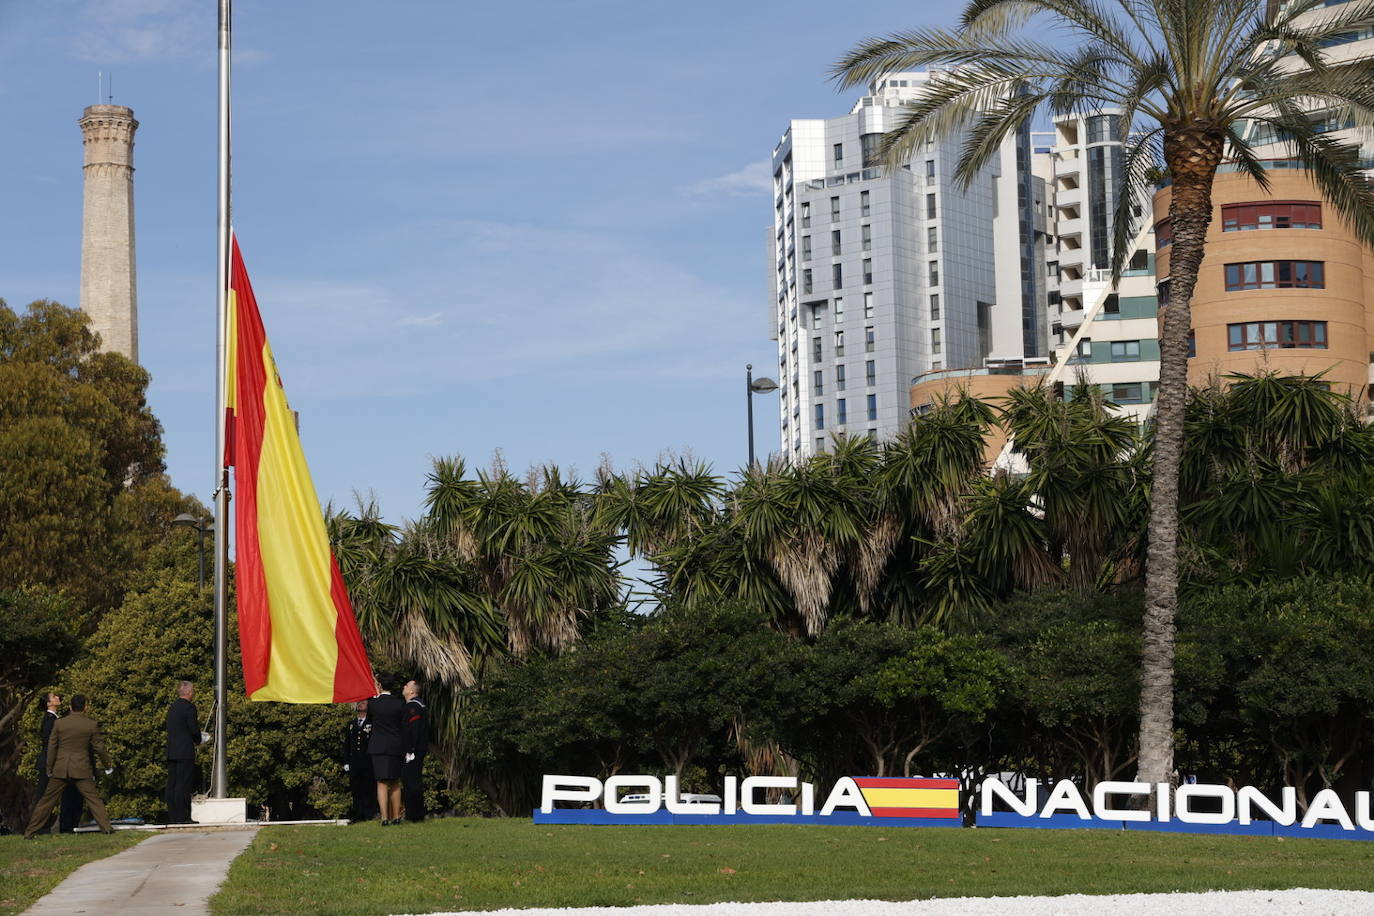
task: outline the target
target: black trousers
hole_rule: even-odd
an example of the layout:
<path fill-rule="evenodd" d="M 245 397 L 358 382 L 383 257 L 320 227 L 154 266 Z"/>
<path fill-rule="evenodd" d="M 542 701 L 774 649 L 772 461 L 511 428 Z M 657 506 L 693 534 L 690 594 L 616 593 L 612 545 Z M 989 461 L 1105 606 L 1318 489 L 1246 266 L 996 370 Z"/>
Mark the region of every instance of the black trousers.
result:
<path fill-rule="evenodd" d="M 79 822 L 84 803 L 81 794 L 74 783 L 68 783 L 64 789 L 60 799 L 60 813 L 58 819 L 58 828 L 60 833 L 73 833 Z M 45 792 L 49 779 L 46 773 L 40 772 L 35 799 L 35 804 L 41 799 Z"/>
<path fill-rule="evenodd" d="M 423 821 L 425 813 L 424 787 L 422 777 L 424 756 L 419 756 L 410 763 L 403 763 L 401 772 L 402 790 L 402 799 L 406 814 L 406 819 L 410 821 Z"/>
<path fill-rule="evenodd" d="M 352 800 L 351 820 L 371 820 L 379 815 L 377 792 L 377 784 L 369 763 L 364 765 L 354 763 L 350 765 L 349 780 Z"/>
<path fill-rule="evenodd" d="M 167 760 L 168 774 L 165 796 L 169 824 L 182 824 L 191 822 L 191 803 L 192 785 L 195 773 L 195 761 L 191 759 Z"/>

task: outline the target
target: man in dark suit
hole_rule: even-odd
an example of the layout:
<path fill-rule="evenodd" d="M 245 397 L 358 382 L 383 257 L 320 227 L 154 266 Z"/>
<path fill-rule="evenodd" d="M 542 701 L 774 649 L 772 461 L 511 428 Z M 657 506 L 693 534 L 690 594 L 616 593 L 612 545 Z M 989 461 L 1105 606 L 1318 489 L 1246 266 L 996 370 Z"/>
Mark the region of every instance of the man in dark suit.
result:
<path fill-rule="evenodd" d="M 369 717 L 373 725 L 368 749 L 376 782 L 381 821 L 383 826 L 400 823 L 401 797 L 400 782 L 402 759 L 404 753 L 403 728 L 406 705 L 401 697 L 381 689 L 381 685 L 379 681 L 374 685 L 379 693 L 369 701 Z"/>
<path fill-rule="evenodd" d="M 44 792 L 33 812 L 24 834 L 26 839 L 32 839 L 48 821 L 66 785 L 74 785 L 86 803 L 103 833 L 114 833 L 102 800 L 95 786 L 92 756 L 98 757 L 107 774 L 113 771 L 98 723 L 86 715 L 86 698 L 78 693 L 71 699 L 71 713 L 54 724 L 48 741 L 46 758 L 48 781 Z"/>
<path fill-rule="evenodd" d="M 423 821 L 425 814 L 425 805 L 423 779 L 423 766 L 428 747 L 428 724 L 426 707 L 421 699 L 419 685 L 414 679 L 404 685 L 403 695 L 406 700 L 403 728 L 404 761 L 401 772 L 403 800 L 407 819 L 413 822 Z"/>
<path fill-rule="evenodd" d="M 191 801 L 192 785 L 195 773 L 195 748 L 210 737 L 200 729 L 196 708 L 192 702 L 194 687 L 192 682 L 183 679 L 178 686 L 178 698 L 171 704 L 166 717 L 167 739 L 166 757 L 168 772 L 165 794 L 165 800 L 168 810 L 167 824 L 185 824 L 194 823 L 191 819 Z"/>
<path fill-rule="evenodd" d="M 351 719 L 344 731 L 343 767 L 349 778 L 352 801 L 351 817 L 355 821 L 369 820 L 377 814 L 377 788 L 368 751 L 368 745 L 373 727 L 368 716 L 368 700 L 355 702 L 355 718 Z"/>
<path fill-rule="evenodd" d="M 61 694 L 48 693 L 43 696 L 45 709 L 40 729 L 39 746 L 37 762 L 38 776 L 35 803 L 44 793 L 48 782 L 47 769 L 47 745 L 54 726 L 60 717 Z M 82 807 L 81 797 L 74 785 L 69 785 L 62 791 L 58 827 L 60 833 L 73 833 L 78 823 Z"/>

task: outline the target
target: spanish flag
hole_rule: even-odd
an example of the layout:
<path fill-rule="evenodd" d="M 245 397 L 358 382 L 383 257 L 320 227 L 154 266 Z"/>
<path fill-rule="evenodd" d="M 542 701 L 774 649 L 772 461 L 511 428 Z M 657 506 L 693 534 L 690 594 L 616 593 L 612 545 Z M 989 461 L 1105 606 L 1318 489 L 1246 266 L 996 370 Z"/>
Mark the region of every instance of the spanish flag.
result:
<path fill-rule="evenodd" d="M 374 694 L 372 673 L 344 582 L 328 542 L 323 517 L 293 419 L 237 242 L 233 239 L 229 297 L 226 420 L 228 427 L 226 464 L 235 467 L 235 520 L 237 604 L 246 691 L 250 699 L 298 703 L 344 702 L 367 698 Z"/>
<path fill-rule="evenodd" d="M 936 818 L 961 818 L 959 802 L 959 783 L 958 779 L 857 777 L 853 780 L 860 789 L 873 817 Z"/>

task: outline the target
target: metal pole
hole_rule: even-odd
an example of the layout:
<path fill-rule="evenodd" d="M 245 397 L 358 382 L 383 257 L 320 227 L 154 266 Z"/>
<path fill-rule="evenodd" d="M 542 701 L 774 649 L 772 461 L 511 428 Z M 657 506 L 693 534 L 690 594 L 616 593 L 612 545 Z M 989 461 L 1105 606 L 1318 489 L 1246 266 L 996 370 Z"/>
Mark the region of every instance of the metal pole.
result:
<path fill-rule="evenodd" d="M 752 401 L 753 391 L 752 364 L 747 364 L 746 371 L 747 408 L 748 424 L 748 469 L 752 471 L 755 465 L 754 425 Z"/>
<path fill-rule="evenodd" d="M 203 593 L 205 582 L 205 536 L 207 529 L 202 518 L 197 520 L 198 540 L 198 584 L 199 590 Z"/>
<path fill-rule="evenodd" d="M 214 757 L 210 797 L 227 798 L 227 717 L 226 710 L 228 514 L 228 471 L 225 465 L 226 437 L 224 410 L 226 402 L 228 293 L 230 261 L 230 109 L 231 0 L 219 0 L 218 49 L 218 118 L 217 337 L 217 399 L 214 412 L 216 429 L 215 467 L 216 471 L 214 544 Z"/>

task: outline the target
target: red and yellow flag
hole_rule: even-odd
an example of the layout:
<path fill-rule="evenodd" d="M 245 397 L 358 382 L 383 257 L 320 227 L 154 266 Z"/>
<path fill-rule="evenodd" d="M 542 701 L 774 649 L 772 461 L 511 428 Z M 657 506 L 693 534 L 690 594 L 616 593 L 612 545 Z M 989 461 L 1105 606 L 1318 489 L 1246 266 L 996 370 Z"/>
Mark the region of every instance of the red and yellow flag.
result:
<path fill-rule="evenodd" d="M 323 517 L 292 416 L 236 239 L 232 240 L 226 420 L 228 426 L 226 462 L 235 467 L 235 520 L 237 604 L 246 691 L 250 699 L 300 703 L 327 703 L 363 699 L 373 695 L 373 677 L 346 588 L 328 542 Z"/>

